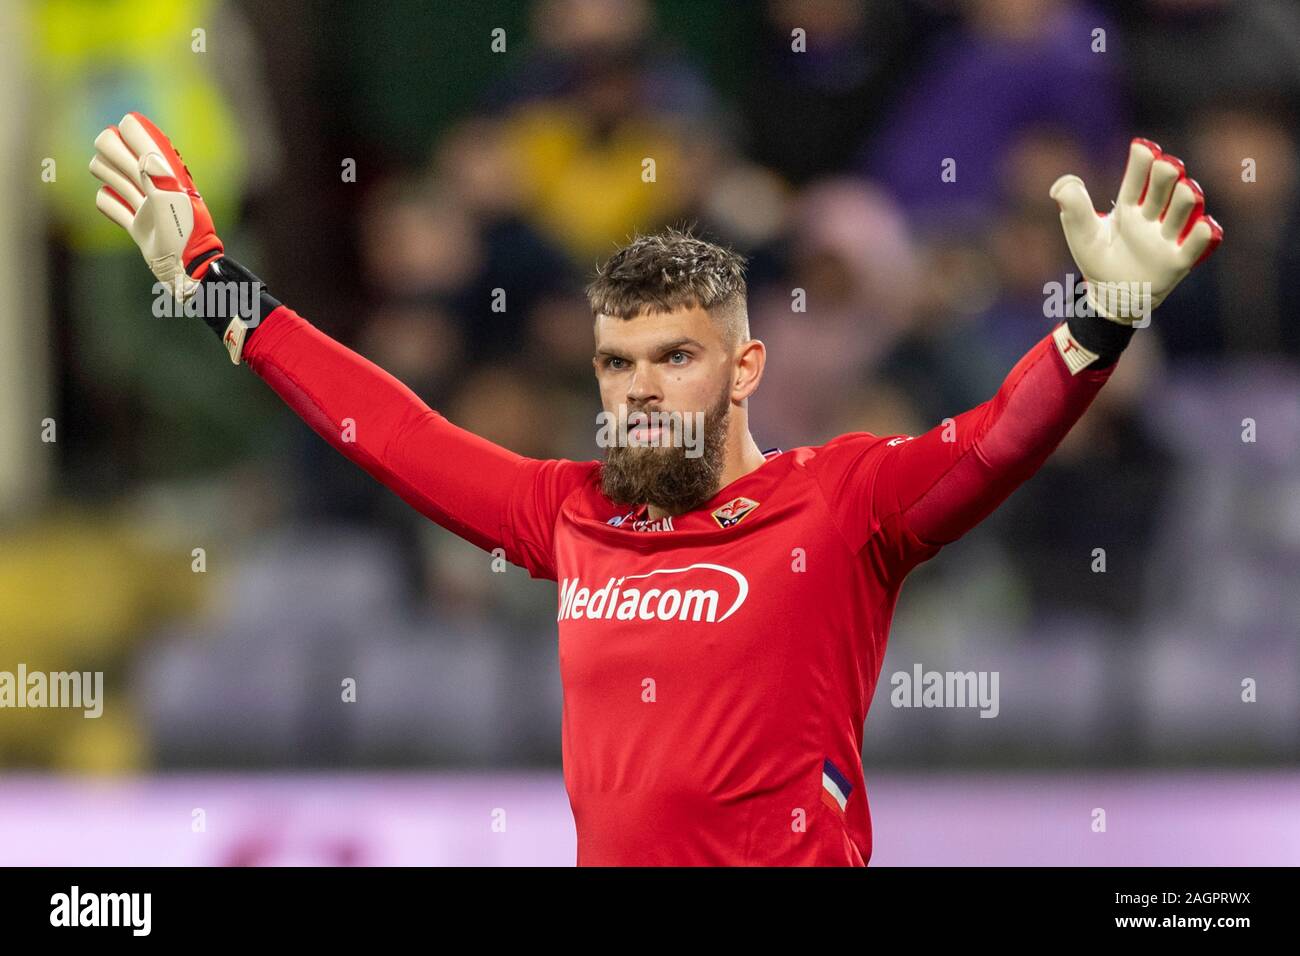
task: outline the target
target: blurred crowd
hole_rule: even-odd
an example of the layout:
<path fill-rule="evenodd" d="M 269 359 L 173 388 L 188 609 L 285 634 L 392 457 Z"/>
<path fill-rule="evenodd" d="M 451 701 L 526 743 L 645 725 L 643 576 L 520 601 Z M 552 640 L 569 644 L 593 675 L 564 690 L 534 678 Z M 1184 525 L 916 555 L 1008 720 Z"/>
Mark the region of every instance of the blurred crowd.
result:
<path fill-rule="evenodd" d="M 764 3 L 541 0 L 485 11 L 452 4 L 211 4 L 212 43 L 242 49 L 238 76 L 212 59 L 211 85 L 236 144 L 196 156 L 174 118 L 110 63 L 86 74 L 78 116 L 87 155 L 94 130 L 132 108 L 149 113 L 179 144 L 206 195 L 205 164 L 225 170 L 217 223 L 229 251 L 263 277 L 276 297 L 399 378 L 453 422 L 527 456 L 596 459 L 591 322 L 581 288 L 597 262 L 636 232 L 684 222 L 750 256 L 750 332 L 768 345 L 767 373 L 749 411 L 760 448 L 814 446 L 846 431 L 916 434 L 989 398 L 1021 355 L 1052 329 L 1044 287 L 1074 270 L 1047 187 L 1064 172 L 1080 174 L 1103 213 L 1118 185 L 1130 137 L 1146 135 L 1186 161 L 1227 239 L 1135 337 L 1109 385 L 1044 469 L 980 527 L 915 573 L 904 589 L 865 745 L 874 761 L 1020 762 L 1294 758 L 1300 750 L 1300 595 L 1300 327 L 1285 302 L 1300 256 L 1300 7 L 1286 0 L 768 0 Z M 95 185 L 69 174 L 76 204 L 50 210 L 51 365 L 62 436 L 51 490 L 36 519 L 0 539 L 0 651 L 19 660 L 106 670 L 120 702 L 100 728 L 0 735 L 0 761 L 85 768 L 558 762 L 560 718 L 552 585 L 491 570 L 488 556 L 423 519 L 311 433 L 247 372 L 232 370 L 207 332 L 149 318 L 147 274 L 133 248 L 81 232 Z M 890 711 L 888 674 L 919 661 L 929 668 L 1002 671 L 1003 719 Z M 1270 678 L 1273 702 L 1242 715 L 1240 678 Z M 340 705 L 340 681 L 357 679 L 358 704 Z"/>

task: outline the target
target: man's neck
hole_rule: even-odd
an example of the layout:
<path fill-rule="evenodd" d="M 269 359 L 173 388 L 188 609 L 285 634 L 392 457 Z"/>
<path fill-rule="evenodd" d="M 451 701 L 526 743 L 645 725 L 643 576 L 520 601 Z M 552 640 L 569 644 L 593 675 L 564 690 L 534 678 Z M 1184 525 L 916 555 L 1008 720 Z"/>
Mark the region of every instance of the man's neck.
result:
<path fill-rule="evenodd" d="M 747 429 L 739 446 L 729 451 L 717 486 L 714 490 L 714 494 L 734 481 L 755 470 L 763 464 L 766 459 Z M 648 517 L 653 521 L 668 515 L 666 511 L 651 503 L 648 507 Z"/>

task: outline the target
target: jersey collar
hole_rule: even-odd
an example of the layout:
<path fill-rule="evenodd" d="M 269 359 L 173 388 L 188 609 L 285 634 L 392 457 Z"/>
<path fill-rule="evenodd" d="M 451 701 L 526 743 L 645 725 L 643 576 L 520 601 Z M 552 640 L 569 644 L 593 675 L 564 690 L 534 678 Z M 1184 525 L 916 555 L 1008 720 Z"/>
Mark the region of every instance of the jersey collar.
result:
<path fill-rule="evenodd" d="M 641 504 L 625 515 L 619 524 L 626 524 L 648 518 L 649 504 Z M 703 510 L 716 503 L 721 496 L 739 482 L 753 475 L 754 471 L 741 476 L 734 481 L 718 491 L 709 501 L 701 505 L 698 510 Z M 765 463 L 782 454 L 782 448 L 774 447 L 763 452 Z"/>

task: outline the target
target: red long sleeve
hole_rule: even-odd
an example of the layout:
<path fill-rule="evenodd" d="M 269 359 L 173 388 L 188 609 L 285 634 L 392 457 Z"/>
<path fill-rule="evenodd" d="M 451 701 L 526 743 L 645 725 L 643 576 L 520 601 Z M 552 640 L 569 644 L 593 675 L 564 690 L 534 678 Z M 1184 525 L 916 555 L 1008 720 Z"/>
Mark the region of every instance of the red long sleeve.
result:
<path fill-rule="evenodd" d="M 1014 366 L 993 398 L 918 436 L 878 436 L 862 432 L 841 436 L 829 443 L 811 466 L 844 535 L 855 551 L 874 539 L 891 577 L 896 577 L 971 530 L 1039 468 L 1091 403 L 1116 366 L 1071 374 L 1050 333 L 1042 339 Z"/>
<path fill-rule="evenodd" d="M 598 463 L 525 458 L 451 423 L 390 374 L 324 334 L 287 307 L 279 307 L 262 323 L 245 352 L 246 361 L 316 433 L 431 520 L 486 551 L 502 548 L 508 561 L 527 568 L 532 576 L 553 578 L 553 525 L 563 499 L 586 481 Z"/>

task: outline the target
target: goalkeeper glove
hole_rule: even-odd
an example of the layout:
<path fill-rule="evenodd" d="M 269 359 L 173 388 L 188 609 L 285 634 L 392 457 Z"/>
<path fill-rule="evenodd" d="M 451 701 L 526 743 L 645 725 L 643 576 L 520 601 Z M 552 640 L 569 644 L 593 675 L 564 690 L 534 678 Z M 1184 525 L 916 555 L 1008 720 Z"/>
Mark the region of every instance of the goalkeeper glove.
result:
<path fill-rule="evenodd" d="M 1222 241 L 1222 228 L 1204 212 L 1204 197 L 1200 186 L 1186 175 L 1183 163 L 1151 141 L 1137 137 L 1131 141 L 1127 165 L 1113 209 L 1106 215 L 1097 214 L 1082 180 L 1077 175 L 1063 175 L 1051 186 L 1050 195 L 1058 204 L 1066 241 L 1076 264 L 1087 283 L 1087 300 L 1096 314 L 1121 325 L 1135 328 L 1148 326 L 1150 313 L 1194 267 L 1208 256 Z"/>
<path fill-rule="evenodd" d="M 260 290 L 261 282 L 224 254 L 224 246 L 216 234 L 209 211 L 179 153 L 161 131 L 142 114 L 130 112 L 116 125 L 104 129 L 94 140 L 96 152 L 88 168 L 103 184 L 96 196 L 96 207 L 134 239 L 154 276 L 179 303 L 188 303 L 207 281 L 243 283 L 259 291 L 258 316 L 249 321 L 234 312 L 241 297 L 214 296 L 206 303 L 201 296 L 195 310 L 221 338 L 235 364 L 239 364 L 250 332 L 279 303 Z"/>

